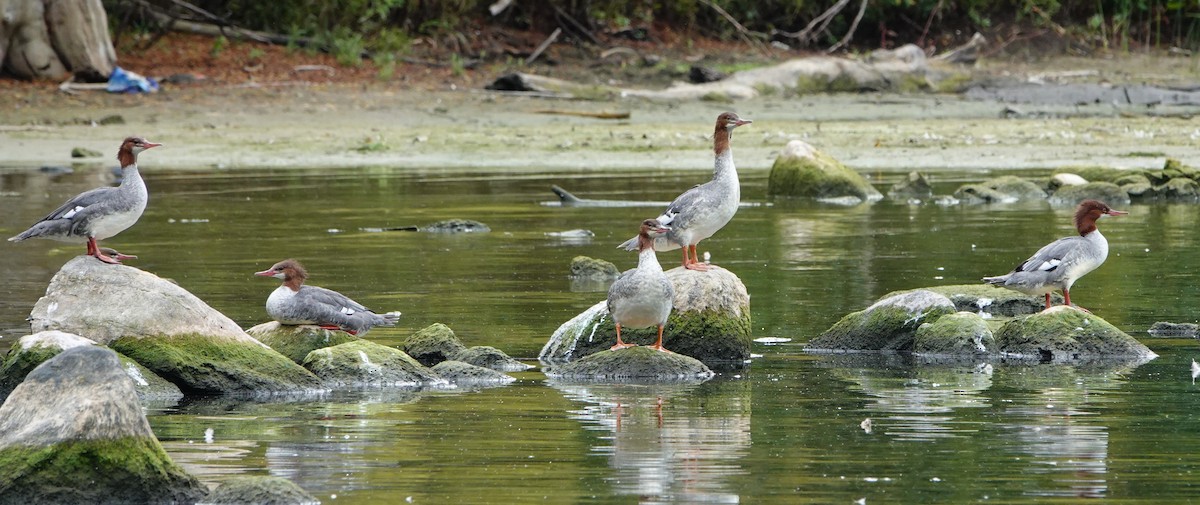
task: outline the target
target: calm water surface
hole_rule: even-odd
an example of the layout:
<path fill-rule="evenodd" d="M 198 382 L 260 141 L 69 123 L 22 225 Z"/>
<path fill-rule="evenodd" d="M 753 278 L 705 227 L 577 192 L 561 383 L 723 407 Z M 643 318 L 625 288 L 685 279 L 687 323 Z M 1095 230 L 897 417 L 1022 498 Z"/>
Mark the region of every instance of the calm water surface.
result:
<path fill-rule="evenodd" d="M 755 344 L 752 366 L 694 386 L 576 385 L 550 383 L 535 369 L 505 388 L 433 392 L 341 391 L 314 398 L 253 401 L 209 397 L 149 407 L 151 425 L 173 458 L 211 485 L 237 474 L 277 475 L 291 479 L 327 503 L 708 503 L 1018 503 L 1077 503 L 1085 497 L 1116 503 L 1175 503 L 1200 500 L 1200 398 L 1188 372 L 1191 359 L 1200 357 L 1195 340 L 1150 338 L 1144 331 L 1153 321 L 1196 322 L 1199 207 L 1173 204 L 1133 205 L 1130 215 L 1100 222 L 1111 244 L 1110 261 L 1075 285 L 1074 300 L 1143 341 L 1162 356 L 1144 365 L 1037 366 L 915 365 L 902 356 L 813 356 L 801 352 L 802 344 L 850 311 L 859 310 L 889 291 L 941 284 L 974 283 L 982 276 L 1004 273 L 1044 243 L 1070 232 L 1069 209 L 1043 203 L 944 207 L 887 202 L 854 207 L 778 202 L 741 210 L 731 225 L 702 245 L 717 263 L 741 275 L 751 295 L 755 337 L 790 337 L 786 345 Z M 541 205 L 556 183 L 584 197 L 662 201 L 709 177 L 707 171 L 506 174 L 372 169 L 164 173 L 146 168 L 152 201 L 140 223 L 106 244 L 142 257 L 132 265 L 174 280 L 245 327 L 266 321 L 263 302 L 277 282 L 251 276 L 281 258 L 296 257 L 309 266 L 311 283 L 345 292 L 372 308 L 405 312 L 399 327 L 372 331 L 368 338 L 391 346 L 434 321 L 449 324 L 468 345 L 493 345 L 521 358 L 533 359 L 555 327 L 605 296 L 569 282 L 566 267 L 576 254 L 608 259 L 624 269 L 635 265 L 637 257 L 614 248 L 661 208 L 560 208 Z M 25 318 L 55 271 L 84 246 L 34 241 L 0 245 L 7 266 L 0 275 L 7 292 L 0 302 L 0 348 L 29 332 Z M 109 180 L 108 170 L 83 168 L 62 177 L 16 169 L 0 172 L 0 232 L 12 236 L 71 195 Z M 370 229 L 426 224 L 448 218 L 476 219 L 492 226 L 493 233 L 451 236 Z M 743 171 L 744 200 L 765 202 L 765 172 Z M 986 176 L 952 171 L 934 174 L 940 193 Z M 547 233 L 591 229 L 592 239 L 563 239 Z M 897 173 L 872 174 L 882 188 L 901 176 Z M 675 252 L 659 254 L 664 266 L 678 263 Z"/>

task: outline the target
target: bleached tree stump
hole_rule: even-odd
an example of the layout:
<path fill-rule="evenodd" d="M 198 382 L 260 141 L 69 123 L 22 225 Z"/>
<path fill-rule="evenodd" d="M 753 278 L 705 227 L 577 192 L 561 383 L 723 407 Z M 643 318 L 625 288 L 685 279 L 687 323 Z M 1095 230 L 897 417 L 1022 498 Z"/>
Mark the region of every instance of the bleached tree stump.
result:
<path fill-rule="evenodd" d="M 62 79 L 71 74 L 81 81 L 104 81 L 110 75 L 116 62 L 116 55 L 108 30 L 106 13 L 100 0 L 0 0 L 0 73 L 24 79 Z"/>

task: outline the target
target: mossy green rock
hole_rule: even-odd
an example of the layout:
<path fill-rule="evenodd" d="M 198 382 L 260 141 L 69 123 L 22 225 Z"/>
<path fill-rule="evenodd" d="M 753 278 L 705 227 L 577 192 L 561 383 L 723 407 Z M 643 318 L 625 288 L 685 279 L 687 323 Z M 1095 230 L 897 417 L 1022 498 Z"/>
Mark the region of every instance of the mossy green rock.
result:
<path fill-rule="evenodd" d="M 97 504 L 195 503 L 207 493 L 204 485 L 173 463 L 154 436 L 130 381 L 114 352 L 99 346 L 85 345 L 67 349 L 34 369 L 0 407 L 0 504 L 82 503 Z"/>
<path fill-rule="evenodd" d="M 113 349 L 131 358 L 179 387 L 186 393 L 262 393 L 309 390 L 321 387 L 321 380 L 283 355 L 250 338 L 246 341 L 222 339 L 198 335 L 177 335 L 173 336 L 116 339 L 110 345 Z"/>
<path fill-rule="evenodd" d="M 645 346 L 639 346 L 615 350 L 607 350 L 591 354 L 581 359 L 552 367 L 546 371 L 547 378 L 571 381 L 656 382 L 704 381 L 710 378 L 715 374 L 700 361 L 684 355 L 659 351 Z"/>
<path fill-rule="evenodd" d="M 401 350 L 385 346 L 366 340 L 357 340 L 335 346 L 314 350 L 305 358 L 303 365 L 327 384 L 333 386 L 363 386 L 416 387 L 428 384 L 441 384 L 446 382 L 431 370 Z"/>
<path fill-rule="evenodd" d="M 456 385 L 465 386 L 504 385 L 515 381 L 515 378 L 495 370 L 478 366 L 461 361 L 453 360 L 448 360 L 437 364 L 432 369 L 437 375 Z"/>
<path fill-rule="evenodd" d="M 776 159 L 768 176 L 768 195 L 778 196 L 803 197 L 822 199 L 838 199 L 846 197 L 856 198 L 860 201 L 876 201 L 883 197 L 864 177 L 830 156 L 815 149 L 801 140 L 790 141 L 781 154 Z"/>
<path fill-rule="evenodd" d="M 74 147 L 71 151 L 71 158 L 81 158 L 98 157 L 103 156 L 101 152 L 91 149 L 83 147 Z"/>
<path fill-rule="evenodd" d="M 958 312 L 945 315 L 930 323 L 925 323 L 919 326 L 914 339 L 913 352 L 930 355 L 968 356 L 974 354 L 985 354 L 995 349 L 995 340 L 993 334 L 986 321 L 974 312 Z"/>
<path fill-rule="evenodd" d="M 512 358 L 502 351 L 493 347 L 487 346 L 474 346 L 464 350 L 454 357 L 454 360 L 497 371 L 522 371 L 533 367 Z"/>
<path fill-rule="evenodd" d="M 1110 205 L 1121 205 L 1130 203 L 1129 194 L 1118 185 L 1110 182 L 1090 182 L 1086 184 L 1060 187 L 1050 198 L 1051 203 L 1075 205 L 1086 199 L 1094 199 L 1102 201 Z"/>
<path fill-rule="evenodd" d="M 570 267 L 570 277 L 580 279 L 616 279 L 620 272 L 614 264 L 605 260 L 592 258 L 587 256 L 576 256 L 572 261 Z"/>
<path fill-rule="evenodd" d="M 201 502 L 205 505 L 316 505 L 321 502 L 296 484 L 282 477 L 266 476 L 240 476 L 226 479 Z"/>
<path fill-rule="evenodd" d="M 928 290 L 914 290 L 881 299 L 867 309 L 849 314 L 836 323 L 828 330 L 808 343 L 805 349 L 819 351 L 912 351 L 917 330 L 923 323 L 936 321 L 940 317 L 955 312 L 953 303 L 946 297 Z"/>
<path fill-rule="evenodd" d="M 1161 197 L 1176 200 L 1193 200 L 1200 196 L 1200 184 L 1189 178 L 1181 177 L 1177 177 L 1171 179 L 1164 184 L 1155 188 L 1156 191 Z"/>
<path fill-rule="evenodd" d="M 976 284 L 935 286 L 920 288 L 945 296 L 953 302 L 956 311 L 981 312 L 999 316 L 1012 316 L 1037 313 L 1044 309 L 1044 297 L 1027 295 L 1013 290 L 980 283 Z M 1062 294 L 1054 293 L 1051 298 L 1054 304 L 1063 304 Z M 882 298 L 887 298 L 913 290 L 905 290 L 886 294 Z"/>
<path fill-rule="evenodd" d="M 441 323 L 435 323 L 411 335 L 405 342 L 401 348 L 407 354 L 422 364 L 428 367 L 449 359 L 453 359 L 467 348 L 463 345 L 451 328 Z"/>
<path fill-rule="evenodd" d="M 0 364 L 0 398 L 4 398 L 18 385 L 23 381 L 27 374 L 39 365 L 67 349 L 82 346 L 93 346 L 97 345 L 94 341 L 69 333 L 50 330 L 24 336 L 13 346 Z M 117 354 L 122 368 L 133 382 L 139 399 L 172 401 L 182 398 L 182 393 L 178 387 L 127 357 Z"/>
<path fill-rule="evenodd" d="M 1045 199 L 1047 195 L 1040 185 L 1031 181 L 1015 176 L 1002 176 L 977 184 L 960 186 L 953 196 L 972 201 L 997 202 L 1009 202 Z"/>
<path fill-rule="evenodd" d="M 677 267 L 665 272 L 675 288 L 672 312 L 665 326 L 663 341 L 666 349 L 698 359 L 710 368 L 723 370 L 743 367 L 750 354 L 751 340 L 751 321 L 749 309 L 749 296 L 739 277 L 724 268 L 714 266 L 704 273 Z M 605 301 L 601 301 L 558 328 L 539 354 L 539 360 L 549 363 L 563 363 L 609 349 L 616 341 L 615 325 L 608 313 Z M 657 327 L 642 328 L 622 328 L 622 337 L 625 342 L 647 345 L 657 340 Z"/>
<path fill-rule="evenodd" d="M 998 351 L 1011 356 L 1048 362 L 1062 362 L 1110 359 L 1147 359 L 1156 356 L 1149 348 L 1097 316 L 1072 307 L 1056 306 L 1038 313 L 1014 319 L 1004 324 L 995 334 Z"/>
<path fill-rule="evenodd" d="M 269 347 L 282 354 L 298 364 L 303 362 L 305 358 L 311 351 L 344 343 L 359 340 L 358 336 L 351 335 L 343 331 L 328 330 L 312 325 L 283 325 L 276 321 L 272 321 L 249 328 L 247 333 Z"/>

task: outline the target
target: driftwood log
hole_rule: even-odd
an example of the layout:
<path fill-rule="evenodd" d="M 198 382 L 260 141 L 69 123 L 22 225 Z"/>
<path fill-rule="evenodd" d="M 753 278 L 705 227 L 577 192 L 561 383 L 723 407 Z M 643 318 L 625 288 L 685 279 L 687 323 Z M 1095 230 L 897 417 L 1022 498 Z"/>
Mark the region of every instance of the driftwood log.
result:
<path fill-rule="evenodd" d="M 70 74 L 77 80 L 95 82 L 106 80 L 116 65 L 116 53 L 109 35 L 106 13 L 100 0 L 0 0 L 0 74 L 26 79 L 64 79 Z"/>

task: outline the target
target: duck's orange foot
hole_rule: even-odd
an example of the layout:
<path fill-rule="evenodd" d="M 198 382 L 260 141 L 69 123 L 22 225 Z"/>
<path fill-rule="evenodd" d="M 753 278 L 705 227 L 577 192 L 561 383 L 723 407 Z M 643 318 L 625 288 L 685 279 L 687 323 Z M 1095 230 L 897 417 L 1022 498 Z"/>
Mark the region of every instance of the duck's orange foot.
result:
<path fill-rule="evenodd" d="M 708 271 L 711 265 L 706 263 L 696 262 L 692 262 L 694 263 L 689 263 L 683 266 L 685 269 L 697 271 Z"/>
<path fill-rule="evenodd" d="M 647 346 L 650 348 L 661 352 L 668 353 L 672 353 L 674 352 L 667 349 L 660 344 L 657 345 L 653 345 Z"/>
<path fill-rule="evenodd" d="M 614 350 L 613 351 L 631 347 L 636 347 L 637 345 L 638 344 L 626 343 L 622 343 L 624 342 L 613 345 L 610 349 L 610 350 Z"/>

